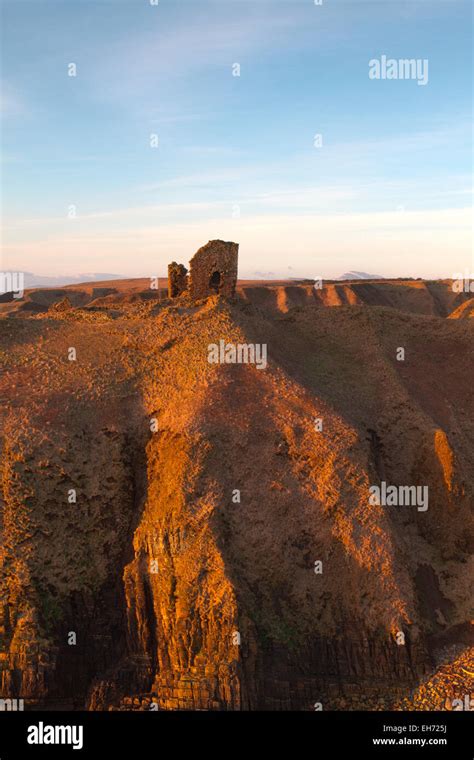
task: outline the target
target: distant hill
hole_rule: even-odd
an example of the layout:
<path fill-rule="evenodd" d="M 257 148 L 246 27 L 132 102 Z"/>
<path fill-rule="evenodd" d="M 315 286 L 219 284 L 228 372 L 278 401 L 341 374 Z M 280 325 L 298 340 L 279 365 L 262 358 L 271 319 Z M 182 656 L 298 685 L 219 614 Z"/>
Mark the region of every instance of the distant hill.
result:
<path fill-rule="evenodd" d="M 364 280 L 371 279 L 378 280 L 385 279 L 380 275 L 374 274 L 358 271 L 353 270 L 345 273 L 336 279 L 343 280 Z"/>
<path fill-rule="evenodd" d="M 109 273 L 79 273 L 75 275 L 51 276 L 44 276 L 35 274 L 31 272 L 24 272 L 24 289 L 41 288 L 56 288 L 79 283 L 107 280 L 123 279 L 124 275 Z"/>

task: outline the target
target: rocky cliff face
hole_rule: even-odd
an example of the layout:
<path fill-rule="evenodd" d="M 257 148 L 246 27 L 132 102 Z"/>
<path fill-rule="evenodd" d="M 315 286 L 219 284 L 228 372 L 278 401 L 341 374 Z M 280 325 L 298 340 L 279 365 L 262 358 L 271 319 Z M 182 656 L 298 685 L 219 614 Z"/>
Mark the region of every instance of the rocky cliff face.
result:
<path fill-rule="evenodd" d="M 465 654 L 468 643 L 474 459 L 472 323 L 356 305 L 330 309 L 302 306 L 277 312 L 241 300 L 232 306 L 213 298 L 203 302 L 172 304 L 137 299 L 92 310 L 81 307 L 0 320 L 2 347 L 2 413 L 1 696 L 23 696 L 29 704 L 103 709 L 199 709 L 340 709 L 406 706 L 410 691 L 428 677 L 448 645 Z M 382 481 L 397 485 L 429 485 L 429 508 L 370 504 L 369 487 Z M 209 363 L 207 346 L 218 342 L 268 345 L 268 366 Z M 396 361 L 397 347 L 405 347 L 405 362 Z"/>

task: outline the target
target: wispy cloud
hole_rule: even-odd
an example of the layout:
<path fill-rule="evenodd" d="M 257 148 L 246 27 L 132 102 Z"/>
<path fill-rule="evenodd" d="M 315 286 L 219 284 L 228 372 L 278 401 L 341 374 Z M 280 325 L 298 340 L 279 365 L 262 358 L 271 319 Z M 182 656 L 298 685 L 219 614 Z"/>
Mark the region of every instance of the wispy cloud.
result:
<path fill-rule="evenodd" d="M 151 14 L 148 32 L 117 39 L 106 47 L 95 63 L 97 84 L 101 83 L 96 95 L 128 103 L 141 100 L 142 96 L 165 86 L 165 93 L 169 97 L 168 85 L 207 69 L 228 67 L 229 77 L 233 62 L 239 62 L 244 68 L 249 56 L 256 54 L 260 57 L 280 43 L 288 50 L 288 46 L 301 46 L 306 37 L 306 44 L 315 44 L 315 34 L 325 45 L 324 24 L 316 24 L 310 35 L 304 25 L 306 10 L 303 4 L 294 3 L 290 7 L 282 3 L 221 3 L 207 3 L 205 14 L 199 4 L 187 3 L 171 25 L 165 16 L 153 18 Z M 298 30 L 298 36 L 292 35 L 291 30 Z"/>
<path fill-rule="evenodd" d="M 24 117 L 27 113 L 27 109 L 25 104 L 19 93 L 14 90 L 11 86 L 4 82 L 0 83 L 0 114 L 1 118 L 20 117 Z"/>
<path fill-rule="evenodd" d="M 399 276 L 401 271 L 406 276 L 449 277 L 471 265 L 471 209 L 455 209 L 378 213 L 302 215 L 280 214 L 276 216 L 263 215 L 237 219 L 212 217 L 204 222 L 200 220 L 170 223 L 155 216 L 132 215 L 129 209 L 115 214 L 114 221 L 127 223 L 114 235 L 108 226 L 92 233 L 90 227 L 75 226 L 74 233 L 48 226 L 47 234 L 38 234 L 32 239 L 6 246 L 8 267 L 12 269 L 33 268 L 41 273 L 57 270 L 58 256 L 62 263 L 62 273 L 73 273 L 78 270 L 103 269 L 106 262 L 114 261 L 114 269 L 130 276 L 165 274 L 167 264 L 172 258 L 187 262 L 199 244 L 216 236 L 240 242 L 240 276 L 252 276 L 257 260 L 261 271 L 273 271 L 276 276 L 287 276 L 291 264 L 293 276 L 336 276 L 355 267 L 367 271 L 374 271 L 374 261 L 378 273 L 387 276 Z"/>

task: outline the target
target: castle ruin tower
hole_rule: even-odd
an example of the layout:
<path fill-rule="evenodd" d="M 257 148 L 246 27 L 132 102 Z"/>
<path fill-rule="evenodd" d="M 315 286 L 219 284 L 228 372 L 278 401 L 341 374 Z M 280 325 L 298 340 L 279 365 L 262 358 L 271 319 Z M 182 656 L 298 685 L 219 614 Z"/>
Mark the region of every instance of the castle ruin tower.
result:
<path fill-rule="evenodd" d="M 227 242 L 220 240 L 212 240 L 198 250 L 190 261 L 190 297 L 196 300 L 208 297 L 209 295 L 218 294 L 228 298 L 234 298 L 237 281 L 239 244 L 232 242 Z"/>

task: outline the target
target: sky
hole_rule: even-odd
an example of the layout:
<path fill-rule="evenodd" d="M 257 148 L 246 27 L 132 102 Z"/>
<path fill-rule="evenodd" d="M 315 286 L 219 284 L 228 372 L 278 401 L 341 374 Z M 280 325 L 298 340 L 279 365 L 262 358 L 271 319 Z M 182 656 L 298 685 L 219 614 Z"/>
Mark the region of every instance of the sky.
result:
<path fill-rule="evenodd" d="M 27 271 L 46 276 L 107 271 L 133 277 L 164 275 L 171 259 L 187 264 L 195 250 L 212 238 L 239 242 L 239 277 L 335 277 L 354 269 L 385 276 L 448 277 L 474 269 L 472 246 L 472 5 L 470 0 L 321 0 L 214 0 L 1 0 L 1 214 L 2 270 Z M 427 84 L 411 79 L 369 78 L 370 60 L 383 58 L 427 61 Z"/>

